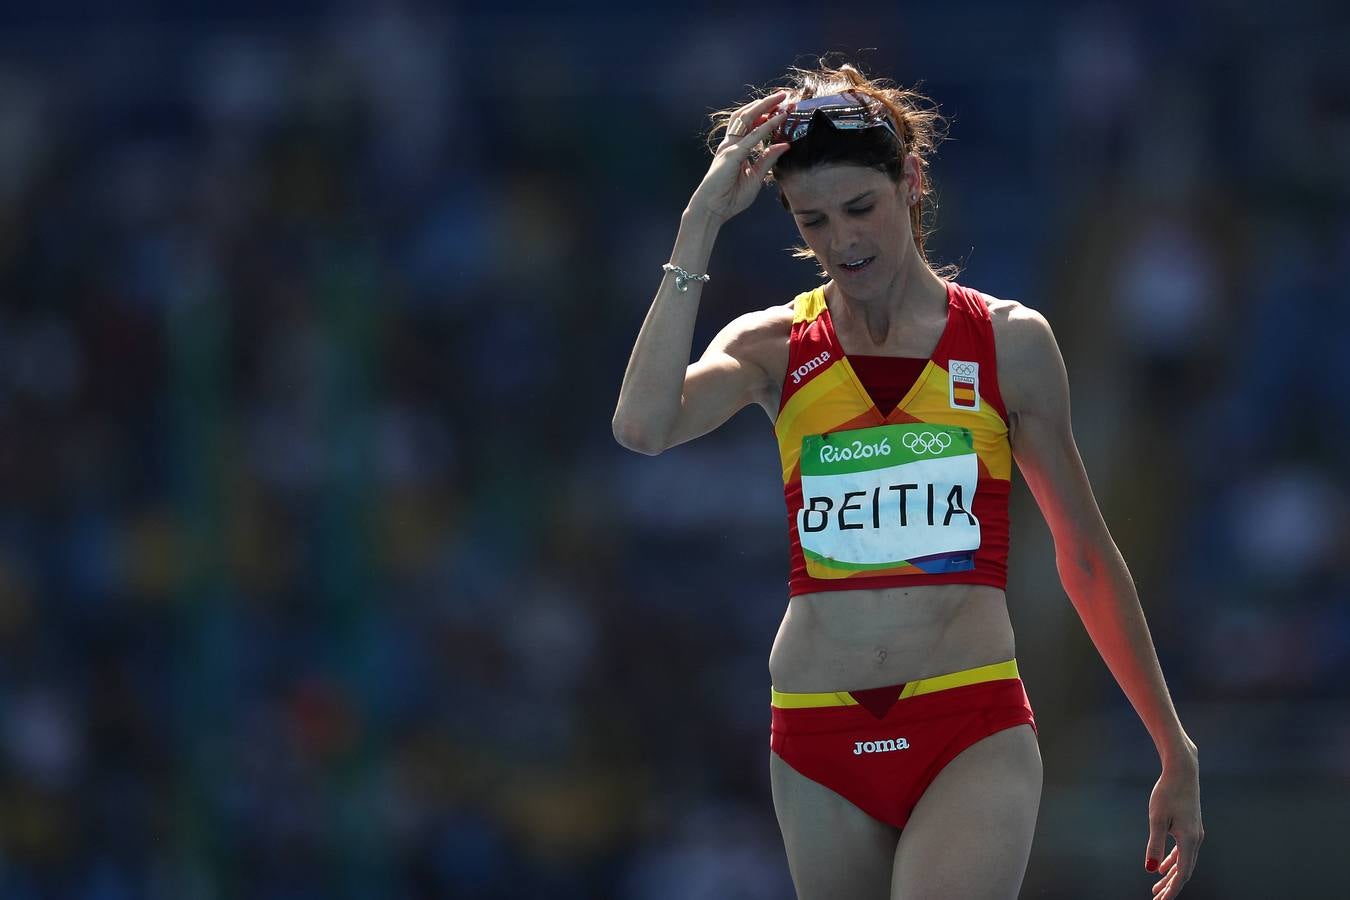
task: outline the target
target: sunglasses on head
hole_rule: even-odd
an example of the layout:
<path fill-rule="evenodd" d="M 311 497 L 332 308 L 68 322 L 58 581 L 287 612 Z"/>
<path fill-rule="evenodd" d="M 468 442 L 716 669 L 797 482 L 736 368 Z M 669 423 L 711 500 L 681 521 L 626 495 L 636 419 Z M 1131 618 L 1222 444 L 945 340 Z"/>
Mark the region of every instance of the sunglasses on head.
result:
<path fill-rule="evenodd" d="M 814 116 L 818 112 L 823 113 L 834 128 L 841 130 L 861 130 L 876 127 L 885 127 L 900 143 L 900 138 L 892 121 L 882 103 L 851 91 L 801 100 L 771 135 L 772 143 L 795 142 L 809 133 Z"/>

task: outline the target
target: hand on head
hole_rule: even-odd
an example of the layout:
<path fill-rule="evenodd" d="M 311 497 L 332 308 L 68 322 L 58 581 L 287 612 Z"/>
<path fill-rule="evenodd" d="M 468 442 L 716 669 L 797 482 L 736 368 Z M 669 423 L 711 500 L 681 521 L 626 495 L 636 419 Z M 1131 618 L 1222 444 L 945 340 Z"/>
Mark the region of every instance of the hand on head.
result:
<path fill-rule="evenodd" d="M 700 209 L 720 221 L 725 221 L 747 208 L 755 198 L 769 169 L 791 146 L 786 142 L 770 145 L 766 150 L 761 146 L 783 119 L 793 105 L 782 103 L 787 91 L 780 90 L 740 108 L 728 119 L 726 135 L 717 149 L 712 164 L 690 201 L 690 207 Z"/>

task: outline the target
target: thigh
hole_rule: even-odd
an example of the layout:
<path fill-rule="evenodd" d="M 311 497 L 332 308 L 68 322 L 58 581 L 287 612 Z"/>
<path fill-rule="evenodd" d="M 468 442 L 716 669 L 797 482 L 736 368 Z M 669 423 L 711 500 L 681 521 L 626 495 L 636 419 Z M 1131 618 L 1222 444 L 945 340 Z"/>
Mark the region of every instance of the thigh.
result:
<path fill-rule="evenodd" d="M 835 792 L 799 773 L 771 749 L 770 769 L 773 803 L 783 838 L 791 875 L 799 900 L 886 900 L 899 830 L 873 818 Z"/>
<path fill-rule="evenodd" d="M 1038 813 L 1042 781 L 1042 763 L 1035 735 L 1030 725 L 1022 724 L 990 734 L 961 752 L 939 772 L 917 803 L 901 835 L 894 860 L 891 897 L 906 900 L 961 897 L 970 900 L 1016 899 L 1024 876 Z"/>

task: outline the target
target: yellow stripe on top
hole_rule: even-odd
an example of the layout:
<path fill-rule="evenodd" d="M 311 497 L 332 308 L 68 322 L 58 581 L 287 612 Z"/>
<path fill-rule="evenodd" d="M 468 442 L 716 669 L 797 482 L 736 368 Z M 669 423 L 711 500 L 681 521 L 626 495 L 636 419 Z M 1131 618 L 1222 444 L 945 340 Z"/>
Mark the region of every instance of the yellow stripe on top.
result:
<path fill-rule="evenodd" d="M 827 307 L 822 287 L 817 287 L 811 291 L 798 294 L 794 299 L 794 315 L 793 324 L 812 321 L 820 315 Z"/>
<path fill-rule="evenodd" d="M 859 395 L 846 360 L 836 360 L 822 371 L 816 372 L 812 380 L 795 393 L 782 408 L 774 424 L 775 432 L 779 442 L 784 482 L 788 480 L 801 451 L 802 434 L 827 432 L 837 427 L 841 422 L 867 413 L 871 406 Z"/>
<path fill-rule="evenodd" d="M 1020 677 L 1015 658 L 1006 661 L 912 681 L 907 683 L 899 695 L 899 699 L 987 681 Z M 808 708 L 859 705 L 847 691 L 815 693 L 781 692 L 771 687 L 771 705 L 780 708 Z"/>
<path fill-rule="evenodd" d="M 948 372 L 937 366 L 937 371 L 904 406 L 904 411 L 920 421 L 967 427 L 971 430 L 975 450 L 993 478 L 1007 480 L 1011 478 L 1012 459 L 1007 426 L 1001 416 L 982 395 L 979 410 L 954 408 L 948 399 Z M 968 398 L 962 396 L 961 389 L 957 387 L 955 394 L 959 399 L 973 399 L 973 391 Z"/>
<path fill-rule="evenodd" d="M 950 385 L 945 359 L 928 362 L 910 389 L 888 417 L 878 411 L 878 422 L 917 421 L 970 428 L 975 451 L 991 477 L 1007 481 L 1011 479 L 1012 459 L 1007 424 L 984 395 L 975 409 L 953 405 L 952 398 L 965 402 L 976 400 L 976 392 L 964 384 Z M 846 357 L 833 358 L 810 374 L 810 380 L 784 402 L 774 422 L 785 484 L 791 479 L 805 435 L 834 432 L 857 420 L 868 417 L 873 407 L 863 386 Z M 822 286 L 794 296 L 794 323 L 812 322 L 829 311 Z"/>

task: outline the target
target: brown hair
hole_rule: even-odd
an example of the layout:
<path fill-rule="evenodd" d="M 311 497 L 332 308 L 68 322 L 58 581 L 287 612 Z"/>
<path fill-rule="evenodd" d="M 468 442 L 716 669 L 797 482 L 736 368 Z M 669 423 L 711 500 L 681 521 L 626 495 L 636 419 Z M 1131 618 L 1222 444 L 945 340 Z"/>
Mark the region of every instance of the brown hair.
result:
<path fill-rule="evenodd" d="M 766 174 L 764 183 L 777 183 L 776 177 L 827 163 L 850 163 L 877 169 L 898 183 L 902 177 L 905 155 L 914 154 L 922 176 L 921 199 L 910 207 L 911 227 L 916 247 L 923 262 L 931 267 L 924 243 L 936 213 L 936 197 L 928 175 L 929 162 L 938 144 L 946 135 L 947 122 L 938 112 L 934 103 L 915 88 L 899 88 L 890 78 L 870 78 L 848 61 L 831 66 L 829 54 L 818 58 L 815 70 L 791 66 L 785 83 L 756 94 L 751 100 L 782 90 L 786 91 L 785 103 L 852 90 L 881 102 L 890 114 L 900 137 L 899 145 L 887 130 L 837 131 L 832 128 L 815 128 L 783 154 Z M 730 119 L 741 105 L 709 114 L 714 124 L 706 137 L 710 150 L 720 144 Z M 813 259 L 816 255 L 807 246 L 793 248 L 794 258 Z M 933 270 L 942 278 L 954 277 L 959 268 L 949 265 Z M 779 200 L 785 209 L 789 209 L 780 187 Z"/>

